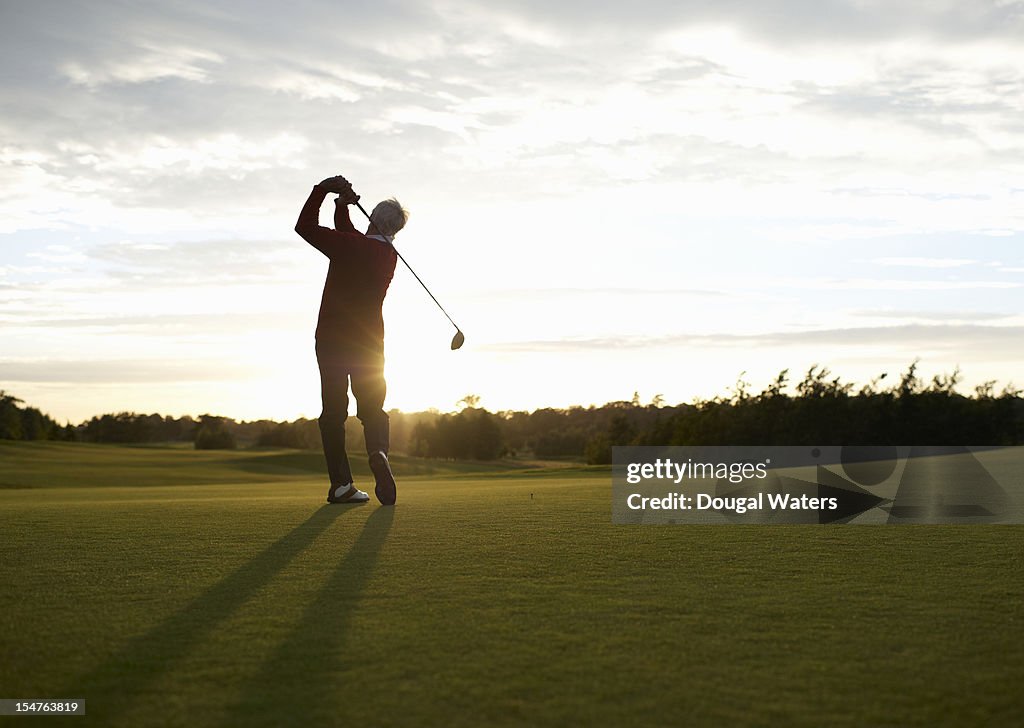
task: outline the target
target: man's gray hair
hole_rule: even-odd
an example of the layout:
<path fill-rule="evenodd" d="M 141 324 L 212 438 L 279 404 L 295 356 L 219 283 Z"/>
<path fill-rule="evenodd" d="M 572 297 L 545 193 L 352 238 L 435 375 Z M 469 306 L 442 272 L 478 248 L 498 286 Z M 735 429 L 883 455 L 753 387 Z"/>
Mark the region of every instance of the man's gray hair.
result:
<path fill-rule="evenodd" d="M 370 233 L 379 231 L 389 237 L 397 234 L 406 224 L 409 214 L 395 198 L 389 198 L 377 204 L 371 213 L 370 218 L 375 227 Z"/>

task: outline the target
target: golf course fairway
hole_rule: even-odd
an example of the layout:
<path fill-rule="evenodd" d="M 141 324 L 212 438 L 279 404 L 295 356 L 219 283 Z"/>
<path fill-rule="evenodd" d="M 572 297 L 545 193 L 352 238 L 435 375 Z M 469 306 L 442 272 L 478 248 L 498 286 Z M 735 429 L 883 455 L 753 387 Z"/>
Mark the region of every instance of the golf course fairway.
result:
<path fill-rule="evenodd" d="M 614 526 L 610 517 L 611 474 L 606 470 L 507 470 L 438 465 L 433 474 L 394 459 L 399 485 L 398 506 L 327 506 L 323 478 L 305 469 L 308 454 L 282 451 L 215 454 L 184 449 L 4 442 L 0 447 L 0 601 L 0 697 L 85 699 L 88 716 L 68 720 L 74 725 L 133 726 L 874 725 L 1010 725 L 1024 715 L 1024 578 L 1022 526 Z M 357 484 L 373 492 L 365 472 Z"/>

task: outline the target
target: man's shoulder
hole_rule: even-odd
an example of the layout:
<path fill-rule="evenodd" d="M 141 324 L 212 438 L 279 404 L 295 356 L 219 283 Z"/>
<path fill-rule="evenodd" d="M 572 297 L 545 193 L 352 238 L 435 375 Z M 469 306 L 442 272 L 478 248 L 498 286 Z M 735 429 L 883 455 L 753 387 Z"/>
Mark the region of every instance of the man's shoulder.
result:
<path fill-rule="evenodd" d="M 397 262 L 397 254 L 394 247 L 386 240 L 382 240 L 379 236 L 369 235 L 359 232 L 336 232 L 344 238 L 338 238 L 344 242 L 345 255 L 351 260 L 351 256 L 360 261 L 375 268 L 388 268 L 392 271 Z"/>
<path fill-rule="evenodd" d="M 342 231 L 334 230 L 335 233 L 346 238 L 347 239 L 362 244 L 370 242 L 366 235 L 356 230 L 348 231 Z"/>
<path fill-rule="evenodd" d="M 364 236 L 372 246 L 373 250 L 381 256 L 392 257 L 397 258 L 395 249 L 390 241 L 382 236 L 371 234 Z"/>
<path fill-rule="evenodd" d="M 393 250 L 391 240 L 381 235 L 373 234 L 366 234 L 364 237 L 371 242 L 384 249 Z"/>
<path fill-rule="evenodd" d="M 342 244 L 342 249 L 361 255 L 373 255 L 381 245 L 378 241 L 371 239 L 363 233 L 356 231 L 341 231 L 333 230 L 335 236 L 335 240 Z"/>

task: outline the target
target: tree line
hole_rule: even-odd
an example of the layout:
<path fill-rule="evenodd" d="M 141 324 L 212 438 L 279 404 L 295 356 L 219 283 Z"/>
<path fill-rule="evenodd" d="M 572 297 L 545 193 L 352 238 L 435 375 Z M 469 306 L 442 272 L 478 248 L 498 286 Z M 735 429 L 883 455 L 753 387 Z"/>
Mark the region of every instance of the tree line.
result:
<path fill-rule="evenodd" d="M 25 402 L 0 389 L 0 440 L 75 440 L 75 428 L 70 425 L 62 426 L 35 407 L 20 407 Z"/>
<path fill-rule="evenodd" d="M 479 397 L 471 394 L 461 401 L 458 413 L 390 411 L 392 450 L 422 457 L 487 460 L 508 456 L 581 460 L 595 464 L 610 463 L 613 445 L 869 445 L 902 444 L 941 445 L 1011 445 L 1024 443 L 1024 397 L 1011 385 L 997 392 L 995 382 L 984 382 L 967 395 L 955 391 L 962 378 L 959 371 L 922 381 L 915 362 L 889 386 L 883 386 L 885 373 L 858 389 L 815 364 L 789 392 L 788 369 L 757 393 L 742 378 L 723 396 L 668 407 L 660 396 L 643 405 L 638 397 L 601 406 L 491 412 L 479 406 Z M 125 413 L 100 415 L 78 425 L 61 426 L 35 408 L 20 408 L 21 401 L 0 391 L 0 439 L 58 439 L 121 443 L 192 442 L 196 448 L 275 447 L 320 449 L 320 436 L 316 420 L 238 422 L 226 417 L 204 414 L 197 418 Z M 345 425 L 349 450 L 358 451 L 364 447 L 361 425 L 351 416 Z"/>

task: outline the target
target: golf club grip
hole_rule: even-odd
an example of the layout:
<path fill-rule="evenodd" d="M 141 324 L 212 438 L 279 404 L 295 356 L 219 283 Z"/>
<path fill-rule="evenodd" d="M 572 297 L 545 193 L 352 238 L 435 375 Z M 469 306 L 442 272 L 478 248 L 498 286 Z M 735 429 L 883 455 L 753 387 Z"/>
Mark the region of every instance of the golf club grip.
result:
<path fill-rule="evenodd" d="M 398 257 L 414 276 L 428 294 L 456 329 L 460 329 L 455 323 L 447 312 L 425 284 L 407 262 L 391 241 L 389 236 L 383 233 L 358 201 L 353 204 L 360 210 L 380 236 L 387 240 Z"/>

